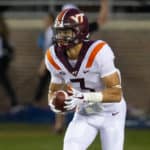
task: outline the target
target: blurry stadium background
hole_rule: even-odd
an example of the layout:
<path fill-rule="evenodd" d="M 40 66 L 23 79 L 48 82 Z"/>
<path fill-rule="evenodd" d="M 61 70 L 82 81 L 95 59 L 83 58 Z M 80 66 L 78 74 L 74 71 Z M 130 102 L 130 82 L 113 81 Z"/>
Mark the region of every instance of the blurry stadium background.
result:
<path fill-rule="evenodd" d="M 86 13 L 90 21 L 95 21 L 99 10 L 99 0 L 75 0 L 77 1 L 69 0 L 9 0 L 0 0 L 0 11 L 4 16 L 8 24 L 11 31 L 11 40 L 15 48 L 15 57 L 10 67 L 9 74 L 21 104 L 25 105 L 25 109 L 20 112 L 13 114 L 7 112 L 9 100 L 2 87 L 0 85 L 0 149 L 9 150 L 31 150 L 35 149 L 40 150 L 57 150 L 61 149 L 63 137 L 63 133 L 59 136 L 52 133 L 51 127 L 54 121 L 54 115 L 47 107 L 47 88 L 45 91 L 45 95 L 41 104 L 42 107 L 37 107 L 30 105 L 34 94 L 38 79 L 37 71 L 41 60 L 43 56 L 42 52 L 37 47 L 37 39 L 38 35 L 43 28 L 43 17 L 46 15 L 48 11 L 53 11 L 56 15 L 61 9 L 62 5 L 69 2 L 75 4 Z M 120 69 L 122 74 L 124 94 L 129 107 L 126 124 L 127 130 L 125 146 L 125 150 L 146 150 L 150 149 L 150 145 L 148 141 L 150 137 L 150 68 L 150 0 L 110 0 L 109 7 L 110 7 L 109 20 L 100 30 L 92 35 L 92 39 L 102 39 L 108 42 L 114 50 L 116 57 L 116 64 Z M 95 150 L 99 148 L 98 139 L 93 144 L 90 149 Z M 70 121 L 72 114 L 68 114 L 66 118 L 66 124 Z"/>

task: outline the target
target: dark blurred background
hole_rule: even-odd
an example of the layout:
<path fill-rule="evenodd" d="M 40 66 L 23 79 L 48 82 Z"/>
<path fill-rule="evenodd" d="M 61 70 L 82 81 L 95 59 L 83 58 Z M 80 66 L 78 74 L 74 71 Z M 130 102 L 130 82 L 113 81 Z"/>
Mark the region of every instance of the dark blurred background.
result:
<path fill-rule="evenodd" d="M 128 104 L 129 116 L 131 112 L 131 118 L 138 118 L 142 119 L 149 118 L 150 114 L 150 51 L 150 0 L 110 0 L 109 7 L 109 18 L 108 22 L 92 35 L 92 39 L 102 39 L 108 42 L 114 51 L 116 56 L 116 64 L 120 69 L 122 74 L 124 94 Z M 10 30 L 10 40 L 14 48 L 14 56 L 8 71 L 11 82 L 18 98 L 19 103 L 24 106 L 32 104 L 33 97 L 38 81 L 38 69 L 43 56 L 42 51 L 39 50 L 37 46 L 37 38 L 44 25 L 43 24 L 43 18 L 50 10 L 56 15 L 61 9 L 62 6 L 69 1 L 65 0 L 0 0 L 0 12 L 3 16 Z M 72 3 L 76 5 L 88 15 L 90 21 L 96 20 L 96 17 L 99 10 L 99 0 L 75 0 L 77 1 L 70 0 L 69 3 Z M 7 94 L 0 85 L 0 112 L 4 113 L 10 110 L 9 98 Z M 48 88 L 46 87 L 41 103 L 37 106 L 41 108 L 47 108 L 47 92 Z"/>

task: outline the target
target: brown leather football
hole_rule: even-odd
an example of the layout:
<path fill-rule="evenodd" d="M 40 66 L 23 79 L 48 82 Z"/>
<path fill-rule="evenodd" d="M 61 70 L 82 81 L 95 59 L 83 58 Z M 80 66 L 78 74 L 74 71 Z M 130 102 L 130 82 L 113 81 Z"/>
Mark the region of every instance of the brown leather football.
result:
<path fill-rule="evenodd" d="M 63 112 L 65 112 L 66 111 L 64 107 L 65 105 L 65 103 L 64 103 L 68 96 L 68 95 L 65 91 L 61 90 L 60 90 L 56 92 L 55 91 L 55 96 L 53 100 L 53 102 L 52 102 L 56 109 L 61 110 Z"/>

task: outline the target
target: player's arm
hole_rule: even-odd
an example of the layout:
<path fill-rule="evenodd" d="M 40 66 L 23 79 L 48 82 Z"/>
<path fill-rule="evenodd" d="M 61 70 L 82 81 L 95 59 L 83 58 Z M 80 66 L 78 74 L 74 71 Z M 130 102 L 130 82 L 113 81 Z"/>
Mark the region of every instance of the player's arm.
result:
<path fill-rule="evenodd" d="M 46 68 L 44 58 L 41 62 L 40 66 L 38 72 L 39 70 L 39 75 L 42 76 L 46 73 Z"/>
<path fill-rule="evenodd" d="M 83 93 L 84 99 L 85 101 L 94 102 L 110 103 L 111 102 L 120 102 L 121 100 L 122 95 L 122 91 L 120 83 L 119 76 L 117 72 L 116 72 L 112 74 L 104 77 L 102 79 L 105 87 L 104 90 L 95 92 L 85 92 Z"/>
<path fill-rule="evenodd" d="M 102 95 L 103 99 L 102 97 L 102 102 L 107 102 L 105 103 L 110 102 L 120 102 L 122 95 L 122 90 L 120 81 L 119 77 L 118 72 L 116 72 L 108 76 L 102 78 L 103 82 L 105 86 L 105 88 L 102 92 L 101 90 Z"/>
<path fill-rule="evenodd" d="M 48 49 L 45 56 L 45 61 L 46 67 L 49 71 L 51 74 L 51 80 L 49 85 L 48 96 L 48 104 L 51 108 L 51 110 L 57 113 L 61 113 L 61 111 L 54 108 L 56 107 L 53 105 L 53 99 L 55 96 L 55 92 L 59 90 L 65 90 L 65 86 L 66 87 L 62 78 L 58 75 L 59 73 L 58 74 L 57 70 L 59 66 L 56 63 L 51 55 L 50 49 Z"/>
<path fill-rule="evenodd" d="M 69 100 L 64 103 L 66 104 L 65 108 L 69 110 L 73 109 L 74 108 L 82 103 L 88 101 L 86 102 L 96 103 L 98 102 L 105 103 L 120 102 L 121 100 L 122 94 L 122 90 L 121 88 L 119 76 L 117 71 L 110 75 L 103 77 L 102 80 L 104 84 L 105 88 L 101 91 L 93 92 L 83 92 L 83 93 L 78 91 L 74 89 L 72 89 L 72 96 L 69 98 L 73 100 Z"/>
<path fill-rule="evenodd" d="M 99 18 L 98 22 L 100 25 L 104 25 L 102 24 L 106 23 L 107 19 L 108 19 L 109 7 L 108 1 L 110 0 L 100 0 L 100 5 Z"/>

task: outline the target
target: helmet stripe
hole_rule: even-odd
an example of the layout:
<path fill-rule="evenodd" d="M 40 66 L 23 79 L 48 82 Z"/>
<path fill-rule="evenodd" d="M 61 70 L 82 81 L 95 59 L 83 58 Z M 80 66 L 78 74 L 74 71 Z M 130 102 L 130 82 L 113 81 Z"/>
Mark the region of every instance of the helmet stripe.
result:
<path fill-rule="evenodd" d="M 58 21 L 62 21 L 64 17 L 68 10 L 69 9 L 67 9 L 63 10 L 58 16 L 57 19 Z"/>
<path fill-rule="evenodd" d="M 99 43 L 95 46 L 90 55 L 88 59 L 88 61 L 86 65 L 86 69 L 87 68 L 91 67 L 97 54 L 103 47 L 106 43 L 104 42 L 100 42 L 102 43 Z"/>
<path fill-rule="evenodd" d="M 61 70 L 61 68 L 59 66 L 54 60 L 51 54 L 50 49 L 48 49 L 46 53 L 46 57 L 47 57 L 50 64 L 57 70 Z"/>

